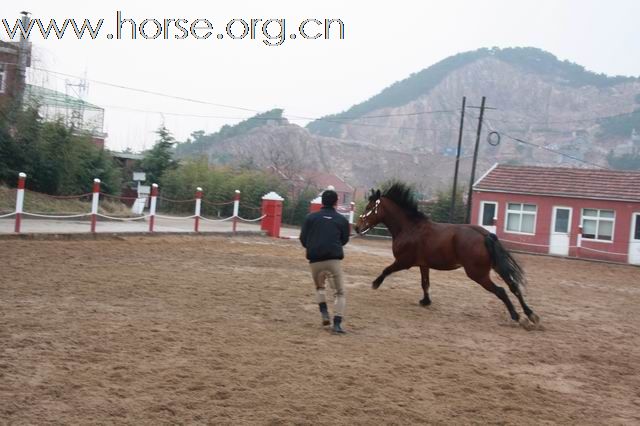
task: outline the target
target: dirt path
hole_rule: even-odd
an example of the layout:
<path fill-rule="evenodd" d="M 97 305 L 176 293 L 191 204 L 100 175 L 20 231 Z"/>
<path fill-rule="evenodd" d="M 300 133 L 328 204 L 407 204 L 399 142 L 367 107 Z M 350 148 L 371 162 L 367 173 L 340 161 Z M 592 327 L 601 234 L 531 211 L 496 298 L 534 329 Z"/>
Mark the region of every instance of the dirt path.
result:
<path fill-rule="evenodd" d="M 542 318 L 545 330 L 530 332 L 510 324 L 504 305 L 458 271 L 432 274 L 432 307 L 420 308 L 419 271 L 413 270 L 390 276 L 378 292 L 370 289 L 370 282 L 390 260 L 388 241 L 354 241 L 344 265 L 348 278 L 347 336 L 334 336 L 321 328 L 306 263 L 296 241 L 276 241 L 264 238 L 129 237 L 118 240 L 80 241 L 0 241 L 0 424 L 292 424 L 640 424 L 640 272 L 638 268 L 520 255 L 530 281 L 527 300 Z"/>

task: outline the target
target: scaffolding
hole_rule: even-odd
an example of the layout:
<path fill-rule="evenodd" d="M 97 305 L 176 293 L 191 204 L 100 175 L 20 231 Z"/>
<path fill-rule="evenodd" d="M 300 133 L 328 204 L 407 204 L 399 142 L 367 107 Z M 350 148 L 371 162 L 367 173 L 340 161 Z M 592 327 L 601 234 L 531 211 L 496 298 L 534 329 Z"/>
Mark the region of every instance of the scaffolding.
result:
<path fill-rule="evenodd" d="M 85 131 L 97 136 L 103 135 L 104 121 L 104 109 L 73 96 L 40 86 L 26 85 L 25 98 L 27 104 L 35 106 L 42 117 L 47 121 L 54 121 L 59 120 L 63 121 L 66 125 L 82 131 Z"/>

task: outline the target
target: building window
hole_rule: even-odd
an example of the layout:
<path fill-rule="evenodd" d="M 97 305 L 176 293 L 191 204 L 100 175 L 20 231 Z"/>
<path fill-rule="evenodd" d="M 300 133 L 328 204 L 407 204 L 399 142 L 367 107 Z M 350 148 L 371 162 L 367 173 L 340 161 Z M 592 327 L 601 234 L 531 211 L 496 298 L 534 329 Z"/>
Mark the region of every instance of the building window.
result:
<path fill-rule="evenodd" d="M 509 232 L 531 234 L 535 234 L 535 225 L 537 208 L 536 205 L 531 204 L 513 203 L 508 203 L 507 207 L 506 224 L 506 231 Z"/>
<path fill-rule="evenodd" d="M 614 224 L 615 218 L 615 214 L 613 210 L 587 209 L 582 209 L 582 234 L 583 238 L 597 240 L 608 241 L 612 241 Z"/>
<path fill-rule="evenodd" d="M 570 228 L 570 224 L 571 210 L 568 208 L 563 208 L 557 207 L 559 208 L 554 209 L 555 218 L 554 233 L 569 233 Z"/>
<path fill-rule="evenodd" d="M 0 93 L 4 93 L 5 91 L 5 89 L 6 77 L 4 64 L 0 64 Z"/>

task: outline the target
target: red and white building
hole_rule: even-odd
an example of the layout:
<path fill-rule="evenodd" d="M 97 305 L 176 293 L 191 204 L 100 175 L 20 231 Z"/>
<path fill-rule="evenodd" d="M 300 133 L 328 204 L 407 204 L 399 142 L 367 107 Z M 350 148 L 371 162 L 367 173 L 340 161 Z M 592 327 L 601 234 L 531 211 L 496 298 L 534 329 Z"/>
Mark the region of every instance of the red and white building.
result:
<path fill-rule="evenodd" d="M 306 172 L 302 174 L 306 181 L 311 183 L 315 187 L 321 190 L 321 191 L 331 186 L 336 192 L 338 196 L 338 205 L 349 205 L 350 202 L 354 201 L 354 187 L 353 187 L 337 176 L 329 173 L 319 172 Z"/>
<path fill-rule="evenodd" d="M 5 108 L 11 105 L 14 100 L 20 100 L 25 89 L 26 81 L 26 69 L 31 65 L 31 43 L 24 40 L 17 42 L 7 42 L 0 40 L 0 108 Z"/>
<path fill-rule="evenodd" d="M 603 260 L 640 265 L 640 172 L 551 167 L 508 166 L 496 164 L 474 184 L 471 223 L 478 224 L 493 232 L 510 248 L 531 252 L 582 258 Z"/>

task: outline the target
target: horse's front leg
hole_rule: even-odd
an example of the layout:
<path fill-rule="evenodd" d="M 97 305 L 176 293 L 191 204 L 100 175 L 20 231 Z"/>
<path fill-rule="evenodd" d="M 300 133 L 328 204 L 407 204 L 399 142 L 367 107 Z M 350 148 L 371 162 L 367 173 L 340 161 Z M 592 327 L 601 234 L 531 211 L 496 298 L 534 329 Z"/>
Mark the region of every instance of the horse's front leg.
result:
<path fill-rule="evenodd" d="M 429 296 L 429 288 L 430 284 L 429 277 L 429 268 L 424 266 L 420 266 L 421 276 L 421 284 L 424 296 L 420 301 L 420 305 L 424 306 L 428 306 L 431 304 L 431 300 Z"/>
<path fill-rule="evenodd" d="M 394 263 L 385 268 L 381 274 L 373 281 L 372 286 L 373 289 L 378 289 L 386 277 L 391 274 L 400 270 L 407 269 L 409 266 L 399 263 L 397 259 Z"/>

